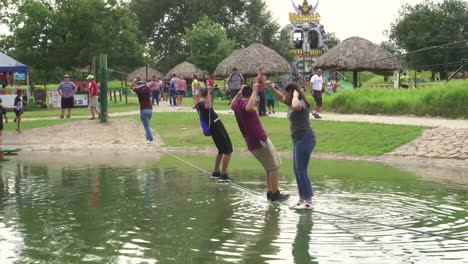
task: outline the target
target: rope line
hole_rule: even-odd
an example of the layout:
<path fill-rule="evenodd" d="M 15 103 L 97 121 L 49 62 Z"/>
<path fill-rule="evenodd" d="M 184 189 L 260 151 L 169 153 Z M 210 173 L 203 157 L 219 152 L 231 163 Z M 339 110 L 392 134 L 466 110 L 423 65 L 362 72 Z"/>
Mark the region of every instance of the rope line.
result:
<path fill-rule="evenodd" d="M 350 220 L 354 222 L 359 222 L 366 223 L 379 226 L 387 227 L 391 228 L 395 230 L 402 230 L 420 234 L 427 235 L 433 237 L 439 237 L 444 238 L 450 240 L 456 240 L 466 242 L 468 243 L 467 239 L 453 237 L 441 234 L 436 234 L 426 231 L 422 231 L 410 228 L 402 227 L 394 225 L 388 224 L 362 219 L 350 217 L 343 215 L 334 214 L 321 211 L 314 209 L 313 208 L 313 212 L 329 216 Z M 197 169 L 211 176 L 211 173 L 206 170 L 199 167 L 173 154 L 166 151 L 167 150 L 161 150 L 166 154 Z M 238 189 L 260 197 L 264 198 L 264 196 L 254 191 L 247 188 L 241 186 L 232 182 L 228 184 Z M 289 205 L 285 202 L 280 202 L 285 205 Z"/>

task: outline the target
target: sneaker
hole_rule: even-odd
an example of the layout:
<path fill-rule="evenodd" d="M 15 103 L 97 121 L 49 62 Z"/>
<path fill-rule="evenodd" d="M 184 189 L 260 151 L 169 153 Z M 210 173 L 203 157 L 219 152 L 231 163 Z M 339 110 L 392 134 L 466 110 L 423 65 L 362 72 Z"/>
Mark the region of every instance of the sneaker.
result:
<path fill-rule="evenodd" d="M 290 195 L 288 194 L 284 194 L 280 193 L 280 191 L 275 192 L 277 193 L 272 193 L 270 196 L 270 200 L 273 201 L 277 201 L 282 202 L 280 201 L 285 201 L 290 198 Z"/>
<path fill-rule="evenodd" d="M 211 175 L 211 179 L 219 179 L 221 176 L 220 172 L 213 172 Z"/>
<path fill-rule="evenodd" d="M 317 113 L 313 113 L 314 118 L 319 119 L 323 118 Z"/>
<path fill-rule="evenodd" d="M 271 200 L 271 192 L 267 192 L 267 200 Z"/>
<path fill-rule="evenodd" d="M 66 118 L 69 119 L 70 119 L 70 115 L 67 115 Z"/>
<path fill-rule="evenodd" d="M 60 115 L 60 119 L 63 119 L 65 117 L 62 115 Z"/>
<path fill-rule="evenodd" d="M 311 202 L 305 201 L 295 206 L 294 209 L 299 210 L 312 210 L 313 208 L 313 203 L 310 201 Z"/>
<path fill-rule="evenodd" d="M 290 206 L 290 209 L 296 209 L 296 207 L 301 205 L 303 202 L 304 204 L 304 200 L 300 199 L 298 201 Z"/>
<path fill-rule="evenodd" d="M 143 143 L 150 145 L 153 144 L 153 141 L 150 141 L 148 140 Z"/>
<path fill-rule="evenodd" d="M 219 179 L 220 182 L 227 182 L 225 183 L 233 182 L 233 179 L 229 178 L 227 174 L 223 174 L 225 175 L 221 175 L 221 177 Z"/>

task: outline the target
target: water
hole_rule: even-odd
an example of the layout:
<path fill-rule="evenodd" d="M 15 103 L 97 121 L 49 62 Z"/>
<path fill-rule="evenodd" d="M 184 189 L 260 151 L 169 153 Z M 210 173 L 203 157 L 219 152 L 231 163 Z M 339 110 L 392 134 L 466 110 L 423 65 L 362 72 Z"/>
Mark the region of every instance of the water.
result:
<path fill-rule="evenodd" d="M 240 187 L 212 182 L 206 174 L 169 156 L 145 157 L 147 162 L 129 161 L 125 155 L 109 159 L 93 158 L 91 162 L 65 155 L 52 154 L 61 157 L 53 162 L 45 162 L 51 158 L 36 159 L 20 158 L 0 164 L 0 263 L 302 263 L 468 263 L 468 243 L 459 240 L 427 235 L 359 221 L 352 221 L 341 216 L 393 225 L 450 237 L 468 240 L 468 183 L 418 175 L 405 168 L 395 168 L 373 163 L 314 160 L 311 165 L 311 174 L 317 199 L 315 212 L 296 212 L 282 204 L 270 205 L 264 197 L 263 174 L 257 162 L 249 157 L 234 157 L 232 165 L 231 175 Z M 291 166 L 291 160 L 283 159 L 281 187 L 294 195 L 296 188 Z M 179 156 L 207 170 L 211 168 L 212 158 L 204 156 Z"/>

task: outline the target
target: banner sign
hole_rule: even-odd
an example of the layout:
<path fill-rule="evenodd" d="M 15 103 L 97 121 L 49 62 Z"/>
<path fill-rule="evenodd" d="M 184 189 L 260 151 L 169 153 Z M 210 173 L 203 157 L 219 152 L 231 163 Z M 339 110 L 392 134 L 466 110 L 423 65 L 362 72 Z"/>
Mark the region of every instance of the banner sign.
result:
<path fill-rule="evenodd" d="M 57 90 L 49 90 L 49 108 L 61 108 L 61 97 Z M 76 94 L 75 93 L 74 98 L 75 107 L 84 107 L 88 106 L 88 95 L 86 94 Z"/>
<path fill-rule="evenodd" d="M 26 78 L 26 74 L 24 73 L 20 73 L 16 72 L 14 75 L 14 79 L 17 80 L 25 80 Z"/>

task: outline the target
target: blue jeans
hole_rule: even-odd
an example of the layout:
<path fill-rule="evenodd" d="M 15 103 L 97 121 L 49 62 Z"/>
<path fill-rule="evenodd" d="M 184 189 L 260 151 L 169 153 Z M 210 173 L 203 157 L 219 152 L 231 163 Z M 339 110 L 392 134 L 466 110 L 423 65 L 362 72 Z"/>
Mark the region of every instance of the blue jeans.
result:
<path fill-rule="evenodd" d="M 153 141 L 153 136 L 150 127 L 150 121 L 152 117 L 152 113 L 153 113 L 152 109 L 145 109 L 140 111 L 140 117 L 146 132 L 146 139 L 149 141 Z"/>
<path fill-rule="evenodd" d="M 175 90 L 171 90 L 170 93 L 170 97 L 169 99 L 170 105 L 175 106 L 176 104 L 176 100 L 177 94 Z"/>
<path fill-rule="evenodd" d="M 314 132 L 311 132 L 299 138 L 293 138 L 294 147 L 293 152 L 293 156 L 294 170 L 296 178 L 299 194 L 301 198 L 309 198 L 313 196 L 313 192 L 310 179 L 308 172 L 308 167 L 311 155 L 314 148 L 316 144 L 316 140 Z"/>
<path fill-rule="evenodd" d="M 151 92 L 152 96 L 152 105 L 154 105 L 155 99 L 157 104 L 159 107 L 159 93 L 161 92 L 157 91 L 153 91 Z"/>

